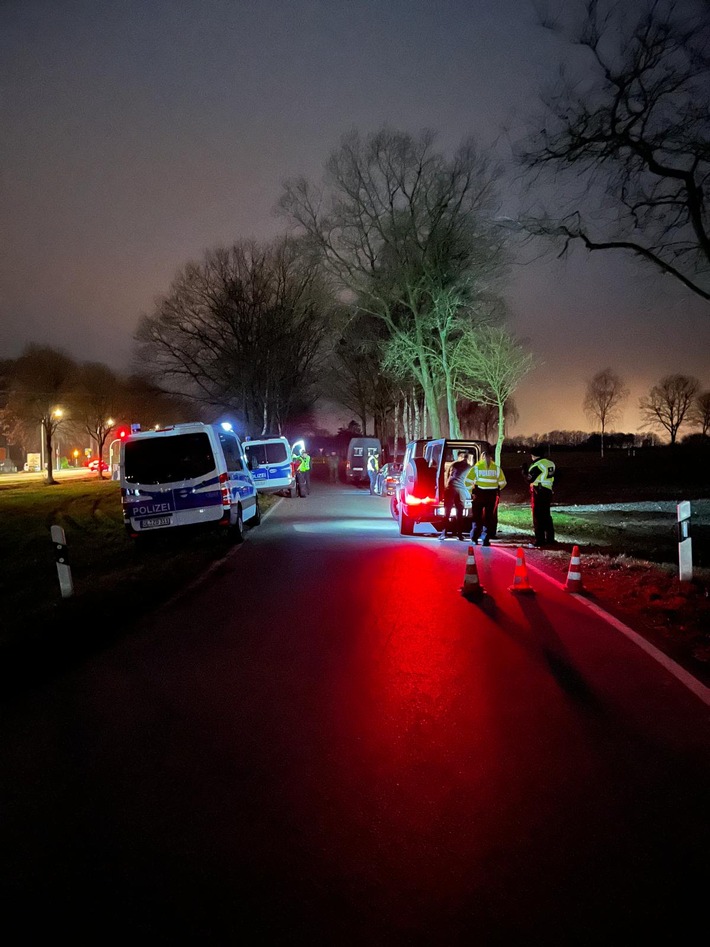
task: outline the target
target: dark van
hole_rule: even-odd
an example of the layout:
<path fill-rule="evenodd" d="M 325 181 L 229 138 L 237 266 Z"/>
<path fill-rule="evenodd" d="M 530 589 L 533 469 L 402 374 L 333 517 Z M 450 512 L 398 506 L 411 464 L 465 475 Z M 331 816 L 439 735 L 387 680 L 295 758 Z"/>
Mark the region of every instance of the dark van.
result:
<path fill-rule="evenodd" d="M 359 438 L 352 438 L 348 446 L 346 465 L 346 481 L 358 485 L 368 482 L 367 463 L 368 457 L 372 454 L 376 454 L 380 467 L 381 455 L 381 444 L 378 438 L 363 437 Z"/>

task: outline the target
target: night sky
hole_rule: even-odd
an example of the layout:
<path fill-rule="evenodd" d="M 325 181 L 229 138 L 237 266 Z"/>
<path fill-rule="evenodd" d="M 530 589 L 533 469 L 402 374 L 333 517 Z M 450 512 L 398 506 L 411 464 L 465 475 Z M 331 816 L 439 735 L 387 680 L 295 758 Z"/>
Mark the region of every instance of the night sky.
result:
<path fill-rule="evenodd" d="M 508 162 L 511 142 L 523 134 L 532 115 L 539 112 L 538 89 L 556 71 L 565 45 L 537 25 L 534 3 L 523 0 L 82 0 L 0 0 L 0 229 L 0 358 L 15 358 L 30 341 L 59 347 L 80 361 L 96 360 L 127 372 L 136 324 L 187 261 L 200 259 L 207 248 L 241 239 L 269 240 L 285 228 L 273 211 L 285 178 L 301 174 L 317 180 L 329 154 L 352 127 L 367 135 L 384 125 L 413 134 L 432 128 L 447 153 L 471 134 Z M 514 268 L 510 283 L 511 328 L 526 340 L 541 364 L 515 395 L 521 420 L 508 433 L 534 434 L 556 429 L 593 429 L 581 409 L 587 379 L 608 366 L 623 376 L 632 393 L 617 430 L 638 429 L 637 399 L 665 374 L 680 372 L 697 376 L 705 389 L 710 388 L 710 305 L 624 256 L 578 251 L 566 261 L 534 260 Z M 349 422 L 352 415 L 339 411 L 323 420 L 330 427 Z M 516 211 L 513 184 L 505 191 L 504 214 Z"/>

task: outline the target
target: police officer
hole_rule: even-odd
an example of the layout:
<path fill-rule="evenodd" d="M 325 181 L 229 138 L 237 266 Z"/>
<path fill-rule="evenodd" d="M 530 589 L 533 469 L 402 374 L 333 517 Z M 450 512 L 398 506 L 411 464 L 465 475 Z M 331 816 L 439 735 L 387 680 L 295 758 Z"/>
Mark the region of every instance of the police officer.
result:
<path fill-rule="evenodd" d="M 367 461 L 367 470 L 370 486 L 370 495 L 375 495 L 375 487 L 377 476 L 379 469 L 379 464 L 377 455 L 374 451 L 369 453 Z"/>
<path fill-rule="evenodd" d="M 546 458 L 544 448 L 536 445 L 531 450 L 532 463 L 528 466 L 523 465 L 523 474 L 530 484 L 530 499 L 534 533 L 534 543 L 527 544 L 532 548 L 540 548 L 555 542 L 554 529 L 551 513 L 551 504 L 555 474 L 555 465 L 550 459 Z"/>
<path fill-rule="evenodd" d="M 309 496 L 310 492 L 311 461 L 311 457 L 305 446 L 301 449 L 300 459 L 301 461 L 299 470 L 303 478 L 303 482 L 305 489 L 305 496 Z"/>
<path fill-rule="evenodd" d="M 339 455 L 334 451 L 328 453 L 327 462 L 329 473 L 329 479 L 331 483 L 337 483 L 339 470 Z"/>
<path fill-rule="evenodd" d="M 309 495 L 310 489 L 310 456 L 307 452 L 305 446 L 294 450 L 292 462 L 297 485 L 297 490 L 299 497 L 303 498 Z"/>
<path fill-rule="evenodd" d="M 483 546 L 490 546 L 490 538 L 495 535 L 497 524 L 496 508 L 500 490 L 506 486 L 507 480 L 500 466 L 496 464 L 490 450 L 484 449 L 479 459 L 474 465 L 468 479 L 472 484 L 472 519 L 471 542 L 475 545 L 480 537 Z"/>

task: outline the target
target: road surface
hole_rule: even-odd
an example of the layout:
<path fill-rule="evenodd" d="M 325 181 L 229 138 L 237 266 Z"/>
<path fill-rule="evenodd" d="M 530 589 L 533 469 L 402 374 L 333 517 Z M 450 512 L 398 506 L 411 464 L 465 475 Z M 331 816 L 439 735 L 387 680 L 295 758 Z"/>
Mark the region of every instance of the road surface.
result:
<path fill-rule="evenodd" d="M 537 571 L 528 574 L 533 594 L 513 594 L 516 548 L 476 549 L 476 570 L 486 594 L 480 603 L 462 597 L 468 544 L 422 536 L 400 538 L 384 500 L 351 487 L 314 482 L 310 498 L 282 501 L 217 569 L 118 643 L 62 678 L 3 703 L 0 727 L 4 927 L 21 927 L 23 943 L 51 935 L 100 944 L 201 942 L 210 944 L 409 945 L 609 944 L 636 941 L 670 929 L 675 943 L 687 943 L 708 928 L 704 896 L 709 878 L 710 714 L 705 692 L 693 690 L 615 626 Z"/>

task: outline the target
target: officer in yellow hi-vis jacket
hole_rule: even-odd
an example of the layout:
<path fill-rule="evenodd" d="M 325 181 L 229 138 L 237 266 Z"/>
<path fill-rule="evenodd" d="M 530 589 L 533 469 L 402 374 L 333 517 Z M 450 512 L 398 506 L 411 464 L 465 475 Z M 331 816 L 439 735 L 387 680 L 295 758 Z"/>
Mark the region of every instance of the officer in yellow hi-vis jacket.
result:
<path fill-rule="evenodd" d="M 551 503 L 555 474 L 555 464 L 545 456 L 544 448 L 535 446 L 531 450 L 532 462 L 527 469 L 523 468 L 524 475 L 530 484 L 531 507 L 534 533 L 534 542 L 528 545 L 538 548 L 554 543 L 555 538 L 553 521 L 551 515 Z"/>
<path fill-rule="evenodd" d="M 496 507 L 500 490 L 506 486 L 507 480 L 500 466 L 495 463 L 491 450 L 484 449 L 480 458 L 473 467 L 468 479 L 472 484 L 472 519 L 471 542 L 475 545 L 481 537 L 482 546 L 490 546 L 490 537 L 496 533 Z"/>

